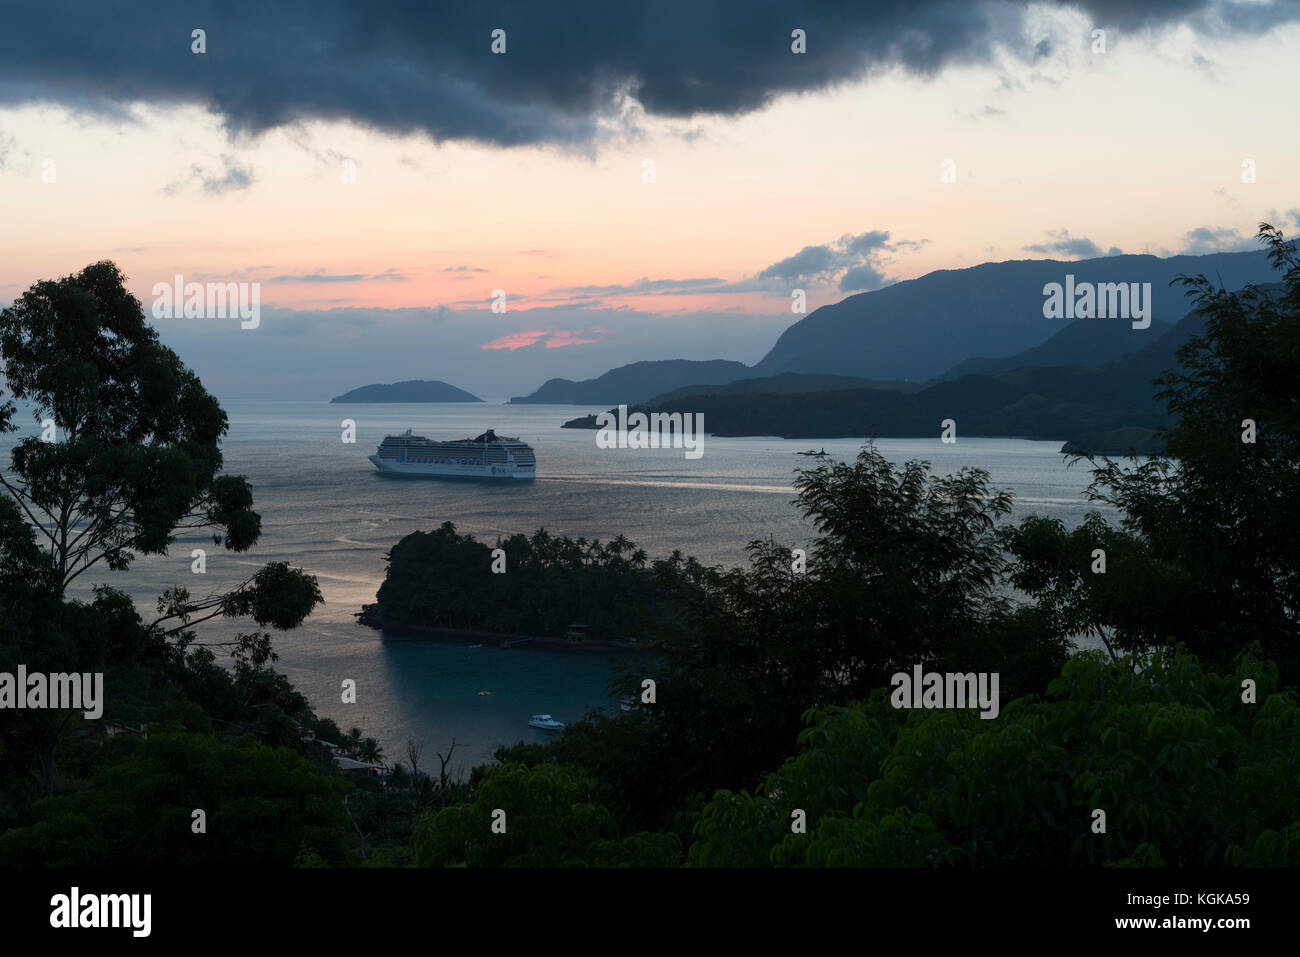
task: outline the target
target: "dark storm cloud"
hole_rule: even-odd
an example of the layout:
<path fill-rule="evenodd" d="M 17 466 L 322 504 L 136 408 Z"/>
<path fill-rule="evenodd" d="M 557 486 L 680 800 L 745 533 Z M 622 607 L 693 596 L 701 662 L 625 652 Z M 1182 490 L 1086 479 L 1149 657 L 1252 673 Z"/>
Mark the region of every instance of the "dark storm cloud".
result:
<path fill-rule="evenodd" d="M 221 156 L 224 167 L 222 171 L 214 173 L 198 165 L 192 165 L 189 179 L 172 183 L 163 188 L 163 192 L 172 195 L 182 191 L 188 183 L 197 182 L 205 194 L 218 195 L 228 192 L 246 189 L 252 184 L 254 177 L 251 167 L 239 164 L 232 156 Z"/>
<path fill-rule="evenodd" d="M 1052 238 L 1051 242 L 1030 245 L 1023 247 L 1028 251 L 1046 255 L 1058 255 L 1079 259 L 1099 258 L 1108 255 L 1112 256 L 1121 254 L 1118 247 L 1111 247 L 1109 252 L 1104 252 L 1092 239 L 1085 237 L 1071 237 L 1067 229 L 1047 232 Z"/>
<path fill-rule="evenodd" d="M 865 257 L 871 255 L 873 251 L 882 248 L 890 248 L 888 242 L 890 235 L 889 231 L 875 230 L 848 239 L 844 246 L 848 254 Z"/>
<path fill-rule="evenodd" d="M 1185 235 L 1180 253 L 1190 255 L 1198 255 L 1219 252 L 1234 252 L 1255 249 L 1258 245 L 1253 235 L 1244 235 L 1235 228 L 1221 227 L 1206 227 L 1202 226 L 1188 231 Z"/>
<path fill-rule="evenodd" d="M 885 276 L 870 263 L 849 268 L 840 279 L 839 285 L 840 291 L 870 291 L 881 287 L 885 282 Z"/>
<path fill-rule="evenodd" d="M 213 175 L 199 174 L 205 192 L 211 194 L 218 194 L 233 190 L 246 189 L 252 183 L 253 177 L 251 168 L 231 165 L 221 175 Z"/>
<path fill-rule="evenodd" d="M 135 102 L 204 104 L 221 114 L 232 131 L 255 133 L 306 119 L 345 120 L 384 131 L 509 144 L 591 142 L 621 93 L 630 94 L 655 116 L 736 115 L 761 107 L 777 94 L 815 90 L 895 65 L 929 76 L 951 64 L 990 62 L 999 47 L 1030 61 L 1048 54 L 1042 38 L 1025 29 L 1025 5 L 997 0 L 916 0 L 910 3 L 759 0 L 624 2 L 572 0 L 561 7 L 523 0 L 476 3 L 218 0 L 182 5 L 154 0 L 118 4 L 41 0 L 7 5 L 0 37 L 0 104 L 53 100 L 78 110 L 116 116 Z M 1224 4 L 1218 0 L 1161 0 L 1139 4 L 1117 0 L 1084 0 L 1077 4 L 1097 23 L 1120 30 L 1185 23 L 1206 32 L 1258 32 L 1300 15 L 1296 0 L 1265 5 Z M 490 53 L 490 34 L 495 27 L 507 30 L 507 54 Z M 792 54 L 790 34 L 795 27 L 807 31 L 807 54 Z M 205 29 L 207 53 L 191 53 L 191 30 Z"/>
<path fill-rule="evenodd" d="M 890 240 L 889 230 L 873 230 L 856 236 L 846 235 L 831 244 L 806 246 L 797 253 L 769 266 L 758 273 L 757 280 L 771 279 L 825 281 L 840 272 L 839 287 L 842 291 L 869 291 L 881 287 L 887 280 L 881 267 L 892 262 L 889 253 L 919 249 L 929 240 Z"/>
<path fill-rule="evenodd" d="M 758 274 L 758 278 L 763 279 L 773 278 L 792 279 L 815 276 L 835 268 L 840 264 L 841 255 L 825 245 L 806 246 L 797 253 L 767 267 Z"/>

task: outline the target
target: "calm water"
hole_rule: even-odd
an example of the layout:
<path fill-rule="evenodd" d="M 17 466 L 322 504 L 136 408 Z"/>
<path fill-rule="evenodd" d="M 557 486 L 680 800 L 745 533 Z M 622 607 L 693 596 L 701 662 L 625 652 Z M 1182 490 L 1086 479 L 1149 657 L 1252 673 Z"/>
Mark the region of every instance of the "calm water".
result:
<path fill-rule="evenodd" d="M 379 738 L 390 759 L 404 759 L 407 737 L 426 744 L 422 768 L 455 737 L 457 767 L 481 763 L 499 744 L 545 737 L 525 724 L 532 712 L 549 712 L 560 721 L 577 720 L 589 707 L 606 706 L 610 659 L 604 653 L 482 647 L 382 636 L 352 620 L 362 604 L 372 601 L 385 572 L 385 552 L 404 535 L 449 521 L 485 540 L 544 527 L 551 533 L 608 540 L 621 532 L 657 559 L 676 548 L 709 564 L 743 565 L 748 540 L 770 536 L 793 547 L 806 544 L 811 532 L 793 504 L 792 471 L 811 462 L 793 452 L 820 447 L 839 460 L 857 455 L 859 439 L 705 438 L 703 457 L 692 460 L 673 449 L 599 450 L 592 431 L 560 429 L 561 422 L 596 409 L 562 406 L 508 406 L 495 402 L 449 405 L 338 405 L 290 402 L 224 403 L 232 425 L 224 446 L 227 472 L 248 476 L 264 529 L 257 548 L 240 556 L 222 551 L 201 535 L 178 541 L 170 556 L 139 561 L 125 576 L 102 571 L 96 579 L 130 592 L 148 617 L 155 597 L 166 587 L 180 583 L 197 595 L 231 586 L 268 561 L 285 560 L 317 576 L 325 602 L 300 630 L 275 635 L 280 667 L 323 715 Z M 877 445 L 890 460 L 928 459 L 941 474 L 969 465 L 983 467 L 1016 497 L 1015 517 L 1037 511 L 1075 525 L 1090 507 L 1081 494 L 1090 477 L 1084 467 L 1066 468 L 1057 442 L 964 438 L 946 446 L 935 439 L 881 440 Z M 538 479 L 533 483 L 498 484 L 397 479 L 380 475 L 367 459 L 385 435 L 410 428 L 433 439 L 462 438 L 490 429 L 527 440 L 538 452 Z M 191 547 L 207 548 L 207 576 L 191 574 Z M 358 682 L 357 704 L 342 704 L 339 683 L 348 677 Z M 356 422 L 356 444 L 343 444 L 340 422 L 347 417 Z M 223 621 L 216 634 L 229 634 L 239 626 Z"/>

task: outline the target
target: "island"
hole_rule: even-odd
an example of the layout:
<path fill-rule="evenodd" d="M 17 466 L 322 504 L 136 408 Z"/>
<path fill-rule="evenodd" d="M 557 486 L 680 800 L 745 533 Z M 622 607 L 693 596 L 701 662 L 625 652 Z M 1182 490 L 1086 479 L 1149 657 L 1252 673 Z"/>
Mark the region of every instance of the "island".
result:
<path fill-rule="evenodd" d="M 682 615 L 681 600 L 698 590 L 697 578 L 713 575 L 693 558 L 676 553 L 656 562 L 622 534 L 607 542 L 553 535 L 540 528 L 531 536 L 518 533 L 496 539 L 495 548 L 445 522 L 432 532 L 413 531 L 389 549 L 386 574 L 373 604 L 366 604 L 355 616 L 359 623 L 385 632 L 451 640 L 497 640 L 506 648 L 526 644 L 594 650 L 637 650 L 636 637 Z M 510 575 L 488 573 L 500 569 Z"/>
<path fill-rule="evenodd" d="M 741 362 L 726 360 L 708 360 L 700 361 L 675 359 L 671 360 L 639 361 L 616 368 L 595 379 L 579 381 L 557 378 L 550 379 L 531 395 L 511 397 L 509 404 L 609 404 L 643 402 L 664 391 L 691 385 L 722 385 L 740 378 L 751 370 Z"/>
<path fill-rule="evenodd" d="M 437 380 L 410 380 L 389 384 L 372 384 L 360 387 L 330 400 L 331 403 L 391 403 L 484 402 L 480 398 L 445 382 Z"/>

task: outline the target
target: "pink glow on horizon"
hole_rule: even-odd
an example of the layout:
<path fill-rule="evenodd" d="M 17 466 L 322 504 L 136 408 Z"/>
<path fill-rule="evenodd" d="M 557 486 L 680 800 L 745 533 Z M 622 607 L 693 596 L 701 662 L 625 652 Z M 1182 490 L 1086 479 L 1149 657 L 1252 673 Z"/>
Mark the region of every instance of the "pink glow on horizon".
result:
<path fill-rule="evenodd" d="M 533 345 L 549 333 L 545 330 L 532 330 L 512 333 L 490 341 L 481 345 L 480 349 L 491 350 L 507 349 L 513 350 Z"/>
<path fill-rule="evenodd" d="M 577 345 L 594 344 L 600 342 L 601 338 L 576 338 L 582 334 L 582 330 L 562 330 L 555 333 L 546 341 L 545 348 L 550 349 Z"/>
<path fill-rule="evenodd" d="M 598 343 L 601 338 L 579 338 L 584 334 L 584 330 L 526 330 L 499 337 L 481 345 L 480 349 L 506 349 L 513 350 L 534 345 L 545 339 L 545 345 L 547 349 Z"/>

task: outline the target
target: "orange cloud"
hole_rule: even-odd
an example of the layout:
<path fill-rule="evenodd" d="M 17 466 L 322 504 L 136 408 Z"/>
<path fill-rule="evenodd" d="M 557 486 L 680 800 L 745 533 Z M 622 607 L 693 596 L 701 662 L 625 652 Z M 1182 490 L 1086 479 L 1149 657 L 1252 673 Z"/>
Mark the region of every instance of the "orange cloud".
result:
<path fill-rule="evenodd" d="M 562 330 L 553 334 L 546 342 L 545 348 L 549 349 L 575 345 L 592 344 L 599 342 L 600 338 L 577 338 L 581 334 L 581 330 Z"/>
<path fill-rule="evenodd" d="M 545 349 L 569 346 L 598 343 L 600 338 L 580 338 L 584 330 L 531 330 L 511 333 L 479 346 L 483 349 L 506 349 L 513 350 L 534 345 L 545 338 Z"/>
<path fill-rule="evenodd" d="M 544 330 L 534 330 L 511 333 L 481 345 L 479 348 L 493 350 L 506 349 L 513 350 L 533 345 L 549 333 Z"/>

